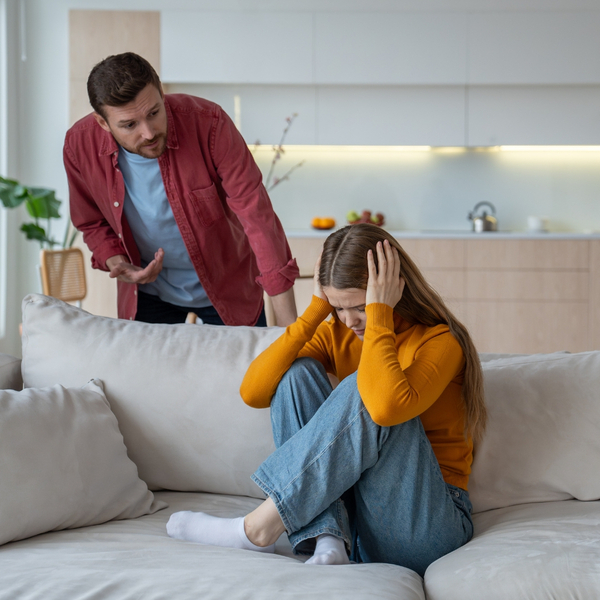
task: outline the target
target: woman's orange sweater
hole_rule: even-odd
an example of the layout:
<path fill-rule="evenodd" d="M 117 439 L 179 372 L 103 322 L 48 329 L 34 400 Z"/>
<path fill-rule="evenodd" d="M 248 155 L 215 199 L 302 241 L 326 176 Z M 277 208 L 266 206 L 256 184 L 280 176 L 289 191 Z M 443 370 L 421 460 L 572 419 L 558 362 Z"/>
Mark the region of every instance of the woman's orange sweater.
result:
<path fill-rule="evenodd" d="M 370 304 L 366 306 L 367 322 L 363 341 L 337 319 L 324 320 L 333 308 L 325 301 L 313 295 L 311 305 L 276 341 L 252 362 L 242 382 L 240 393 L 245 403 L 256 408 L 267 408 L 281 379 L 297 357 L 311 357 L 319 361 L 328 373 L 334 374 L 340 381 L 358 370 L 357 378 L 358 390 L 365 406 L 374 422 L 387 428 L 419 416 L 439 464 L 445 481 L 466 490 L 472 461 L 473 444 L 464 434 L 465 412 L 461 393 L 465 364 L 462 349 L 445 324 L 429 327 L 420 324 L 410 325 L 384 304 Z"/>

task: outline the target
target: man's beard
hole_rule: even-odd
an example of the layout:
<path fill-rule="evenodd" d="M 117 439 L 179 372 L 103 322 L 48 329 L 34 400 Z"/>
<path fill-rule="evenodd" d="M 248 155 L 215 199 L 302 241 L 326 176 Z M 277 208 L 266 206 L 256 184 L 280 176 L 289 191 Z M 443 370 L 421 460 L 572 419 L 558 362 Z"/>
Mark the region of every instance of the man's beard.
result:
<path fill-rule="evenodd" d="M 159 134 L 152 140 L 146 142 L 140 145 L 134 150 L 128 150 L 143 157 L 152 159 L 157 158 L 162 155 L 166 148 L 166 135 L 162 134 Z M 148 146 L 154 144 L 158 139 L 158 144 L 152 148 L 148 148 Z"/>
<path fill-rule="evenodd" d="M 135 147 L 130 146 L 123 143 L 114 136 L 117 142 L 122 147 L 130 153 L 139 155 L 145 158 L 154 159 L 160 157 L 166 149 L 166 134 L 161 133 L 156 136 L 151 141 L 147 141 Z M 158 144 L 154 147 L 148 150 L 147 146 L 152 144 L 157 141 L 158 139 Z"/>

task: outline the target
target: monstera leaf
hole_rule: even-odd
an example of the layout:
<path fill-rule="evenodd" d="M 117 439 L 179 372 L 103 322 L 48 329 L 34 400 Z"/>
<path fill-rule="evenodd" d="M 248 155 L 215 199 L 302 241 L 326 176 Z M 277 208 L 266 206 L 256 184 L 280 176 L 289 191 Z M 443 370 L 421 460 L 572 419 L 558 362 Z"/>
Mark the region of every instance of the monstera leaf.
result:
<path fill-rule="evenodd" d="M 28 188 L 28 198 L 26 203 L 26 207 L 30 215 L 34 218 L 41 218 L 45 219 L 54 218 L 60 218 L 59 209 L 61 201 L 56 199 L 54 190 L 42 188 Z"/>
<path fill-rule="evenodd" d="M 0 199 L 6 208 L 13 208 L 18 206 L 26 200 L 27 194 L 26 188 L 20 185 L 17 181 L 0 177 Z"/>
<path fill-rule="evenodd" d="M 21 226 L 20 230 L 24 232 L 28 240 L 36 240 L 43 243 L 47 243 L 52 246 L 56 244 L 57 242 L 48 238 L 44 229 L 41 227 L 33 223 L 28 223 Z"/>
<path fill-rule="evenodd" d="M 15 208 L 24 203 L 29 215 L 36 221 L 32 223 L 24 223 L 20 229 L 26 235 L 27 239 L 39 241 L 41 245 L 55 246 L 57 241 L 49 237 L 50 225 L 50 219 L 60 218 L 59 208 L 62 202 L 56 198 L 54 190 L 36 187 L 27 187 L 12 179 L 0 177 L 0 200 L 6 208 Z M 48 221 L 48 230 L 44 229 L 39 223 L 40 218 Z"/>

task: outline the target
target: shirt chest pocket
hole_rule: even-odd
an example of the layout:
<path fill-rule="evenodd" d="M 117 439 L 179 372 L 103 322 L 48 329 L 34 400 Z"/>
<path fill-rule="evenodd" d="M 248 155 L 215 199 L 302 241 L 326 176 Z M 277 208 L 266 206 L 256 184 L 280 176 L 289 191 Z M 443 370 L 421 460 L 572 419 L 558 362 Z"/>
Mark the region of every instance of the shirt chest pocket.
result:
<path fill-rule="evenodd" d="M 215 185 L 213 182 L 210 187 L 202 189 L 194 190 L 189 192 L 189 198 L 195 211 L 201 222 L 207 228 L 216 221 L 225 217 L 225 213 Z"/>

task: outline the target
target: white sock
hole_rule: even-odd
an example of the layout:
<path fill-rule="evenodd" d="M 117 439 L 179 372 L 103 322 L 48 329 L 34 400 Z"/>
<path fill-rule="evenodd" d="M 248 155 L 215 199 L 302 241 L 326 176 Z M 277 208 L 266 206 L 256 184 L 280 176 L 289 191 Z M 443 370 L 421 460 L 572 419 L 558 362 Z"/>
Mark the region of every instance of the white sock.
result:
<path fill-rule="evenodd" d="M 275 544 L 265 547 L 261 547 L 254 544 L 247 537 L 244 526 L 244 517 L 234 518 L 220 518 L 200 512 L 182 511 L 172 514 L 167 524 L 167 532 L 170 537 L 207 545 L 220 546 L 244 549 L 261 552 L 274 552 Z"/>
<path fill-rule="evenodd" d="M 317 537 L 315 552 L 313 556 L 304 564 L 334 565 L 349 564 L 350 562 L 346 550 L 344 539 L 328 534 L 323 534 Z"/>

